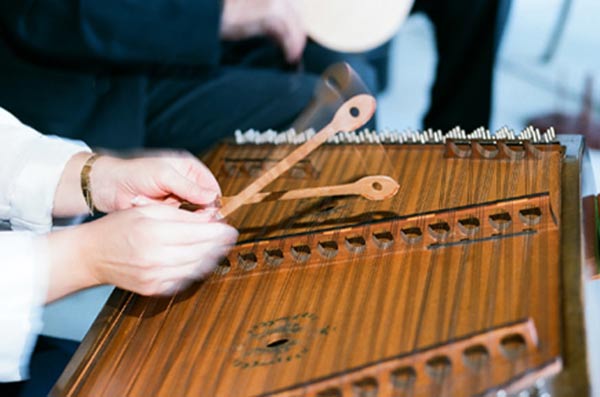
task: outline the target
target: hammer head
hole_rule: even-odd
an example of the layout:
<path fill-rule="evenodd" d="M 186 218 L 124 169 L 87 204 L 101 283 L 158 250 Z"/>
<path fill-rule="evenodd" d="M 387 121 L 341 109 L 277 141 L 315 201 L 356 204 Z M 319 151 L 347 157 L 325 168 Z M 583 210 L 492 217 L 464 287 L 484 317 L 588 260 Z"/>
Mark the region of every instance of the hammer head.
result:
<path fill-rule="evenodd" d="M 348 63 L 336 63 L 329 67 L 325 70 L 316 86 L 314 98 L 308 106 L 296 120 L 292 126 L 297 132 L 301 132 L 311 128 L 318 131 L 330 122 L 338 109 L 349 99 L 360 94 L 370 94 L 370 92 L 358 74 L 352 68 Z"/>

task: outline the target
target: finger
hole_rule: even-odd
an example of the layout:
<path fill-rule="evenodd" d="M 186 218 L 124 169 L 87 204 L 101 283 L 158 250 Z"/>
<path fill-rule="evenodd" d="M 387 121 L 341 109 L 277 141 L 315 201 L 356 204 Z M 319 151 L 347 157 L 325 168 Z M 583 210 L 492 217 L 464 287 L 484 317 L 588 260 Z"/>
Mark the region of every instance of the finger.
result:
<path fill-rule="evenodd" d="M 286 56 L 286 60 L 290 63 L 296 63 L 300 61 L 307 42 L 307 35 L 300 19 L 296 14 L 292 13 L 290 21 L 286 26 L 288 31 L 287 36 Z"/>
<path fill-rule="evenodd" d="M 218 182 L 216 178 L 209 168 L 201 162 L 195 158 L 190 158 L 185 161 L 184 168 L 185 166 L 189 167 L 189 172 L 188 174 L 193 181 L 198 185 L 208 190 L 216 191 L 221 196 L 221 190 Z"/>
<path fill-rule="evenodd" d="M 183 265 L 177 266 L 162 267 L 162 268 L 156 270 L 154 277 L 162 283 L 171 281 L 172 282 L 177 282 L 194 281 L 202 279 L 210 275 L 217 266 L 221 258 L 206 258 L 194 261 Z"/>
<path fill-rule="evenodd" d="M 137 207 L 139 207 L 151 205 L 158 205 L 163 204 L 163 201 L 161 200 L 152 199 L 148 197 L 144 196 L 135 196 L 130 202 L 132 206 Z"/>
<path fill-rule="evenodd" d="M 306 33 L 301 19 L 298 12 L 293 6 L 288 3 L 283 3 L 280 9 L 280 13 L 274 18 L 272 18 L 268 31 L 271 36 L 280 44 L 285 54 L 286 60 L 290 63 L 295 63 L 300 60 L 306 44 Z"/>
<path fill-rule="evenodd" d="M 180 152 L 172 157 L 166 159 L 168 163 L 172 166 L 181 174 L 206 189 L 217 191 L 221 194 L 220 187 L 215 177 L 208 167 L 195 157 L 188 152 Z"/>
<path fill-rule="evenodd" d="M 133 207 L 141 207 L 151 205 L 166 205 L 175 206 L 179 207 L 182 203 L 180 200 L 172 196 L 168 196 L 167 198 L 163 199 L 154 199 L 144 196 L 139 195 L 132 198 L 130 202 Z"/>
<path fill-rule="evenodd" d="M 206 244 L 216 246 L 230 246 L 236 242 L 238 235 L 237 231 L 232 227 L 224 223 L 212 221 L 208 218 L 206 222 L 170 222 L 162 224 L 154 232 L 152 238 L 159 244 L 166 246 L 174 246 L 175 250 L 194 246 L 198 244 Z M 203 216 L 208 216 L 208 214 L 203 214 Z M 193 258 L 189 258 L 185 260 L 190 260 Z"/>
<path fill-rule="evenodd" d="M 169 222 L 196 223 L 204 224 L 208 222 L 214 222 L 216 225 L 215 218 L 215 209 L 209 209 L 192 212 L 193 211 L 186 211 L 174 206 L 149 204 L 149 205 L 136 208 L 142 215 L 151 219 L 160 221 Z M 161 226 L 162 230 L 166 228 Z"/>
<path fill-rule="evenodd" d="M 191 283 L 191 281 L 185 279 L 183 280 L 169 280 L 162 283 L 161 284 L 158 289 L 159 291 L 153 295 L 158 296 L 171 296 L 176 294 L 186 289 Z"/>
<path fill-rule="evenodd" d="M 220 196 L 220 190 L 217 183 L 217 190 L 211 184 L 211 188 L 201 185 L 194 181 L 186 177 L 171 167 L 168 171 L 157 174 L 158 183 L 165 192 L 176 196 L 195 204 L 199 204 L 204 205 L 212 203 Z"/>
<path fill-rule="evenodd" d="M 286 43 L 285 49 L 286 57 L 287 62 L 292 64 L 297 63 L 301 60 L 302 56 L 306 43 L 306 38 L 303 34 L 299 35 L 295 31 L 290 35 L 290 39 Z"/>

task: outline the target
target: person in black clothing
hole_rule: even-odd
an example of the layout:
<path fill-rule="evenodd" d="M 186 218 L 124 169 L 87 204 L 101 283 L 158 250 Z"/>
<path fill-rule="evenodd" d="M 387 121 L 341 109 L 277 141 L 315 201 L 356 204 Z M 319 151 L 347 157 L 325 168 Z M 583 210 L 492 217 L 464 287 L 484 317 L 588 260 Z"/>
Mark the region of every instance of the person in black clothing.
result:
<path fill-rule="evenodd" d="M 250 3 L 242 0 L 141 0 L 124 2 L 120 0 L 12 0 L 0 3 L 0 104 L 38 130 L 84 140 L 92 146 L 123 149 L 142 147 L 177 147 L 199 152 L 237 129 L 286 129 L 311 99 L 318 76 L 327 66 L 337 61 L 349 61 L 373 92 L 377 92 L 386 84 L 386 47 L 368 54 L 341 54 L 308 42 L 293 8 L 293 0 L 258 0 Z M 493 68 L 500 35 L 510 0 L 417 0 L 413 12 L 425 12 L 434 23 L 439 60 L 430 108 L 424 120 L 424 127 L 448 130 L 458 124 L 470 129 L 489 124 Z M 300 60 L 304 71 L 295 67 Z"/>
<path fill-rule="evenodd" d="M 511 0 L 416 0 L 412 13 L 423 12 L 433 23 L 438 60 L 434 83 L 432 87 L 430 105 L 423 122 L 424 127 L 447 131 L 454 127 L 459 126 L 468 131 L 489 126 L 492 104 L 493 73 L 498 49 L 511 5 Z"/>
<path fill-rule="evenodd" d="M 313 73 L 296 71 L 293 65 L 299 61 L 305 47 L 306 35 L 298 21 L 292 0 L 224 0 L 222 9 L 220 0 L 142 0 L 125 2 L 121 0 L 14 0 L 0 3 L 0 22 L 2 37 L 0 44 L 0 104 L 31 126 L 45 132 L 83 140 L 92 146 L 123 149 L 141 147 L 176 147 L 198 152 L 239 128 L 286 128 L 310 102 L 320 69 Z M 360 57 L 331 52 L 327 64 L 346 59 L 373 88 L 374 72 Z M 304 59 L 307 70 L 314 63 Z"/>

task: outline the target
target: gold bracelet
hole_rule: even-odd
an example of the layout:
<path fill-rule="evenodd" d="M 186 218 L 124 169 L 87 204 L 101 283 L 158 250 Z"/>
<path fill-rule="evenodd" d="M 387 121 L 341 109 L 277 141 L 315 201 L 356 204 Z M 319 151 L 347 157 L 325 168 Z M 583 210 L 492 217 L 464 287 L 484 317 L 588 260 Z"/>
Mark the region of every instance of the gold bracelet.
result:
<path fill-rule="evenodd" d="M 90 215 L 94 215 L 97 210 L 93 202 L 91 187 L 90 176 L 93 164 L 100 156 L 99 154 L 93 153 L 87 160 L 82 168 L 80 176 L 81 188 L 83 195 L 85 201 L 89 211 Z"/>

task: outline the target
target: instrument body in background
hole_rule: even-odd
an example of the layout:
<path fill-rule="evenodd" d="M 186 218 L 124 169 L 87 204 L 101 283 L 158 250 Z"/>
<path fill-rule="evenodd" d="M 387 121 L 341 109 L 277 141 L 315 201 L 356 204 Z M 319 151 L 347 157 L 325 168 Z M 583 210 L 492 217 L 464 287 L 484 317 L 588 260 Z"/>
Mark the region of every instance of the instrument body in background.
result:
<path fill-rule="evenodd" d="M 52 396 L 321 396 L 454 396 L 511 394 L 534 386 L 560 396 L 589 395 L 581 294 L 582 265 L 580 239 L 579 169 L 582 141 L 562 136 L 563 143 L 498 142 L 477 140 L 430 143 L 377 144 L 362 142 L 324 145 L 264 189 L 270 192 L 348 183 L 369 175 L 389 175 L 402 186 L 396 195 L 383 201 L 370 201 L 354 196 L 264 202 L 242 206 L 227 219 L 241 231 L 238 244 L 210 277 L 172 298 L 148 298 L 116 290 L 52 392 Z M 293 145 L 222 143 L 203 159 L 219 179 L 224 195 L 233 196 L 293 149 Z"/>

